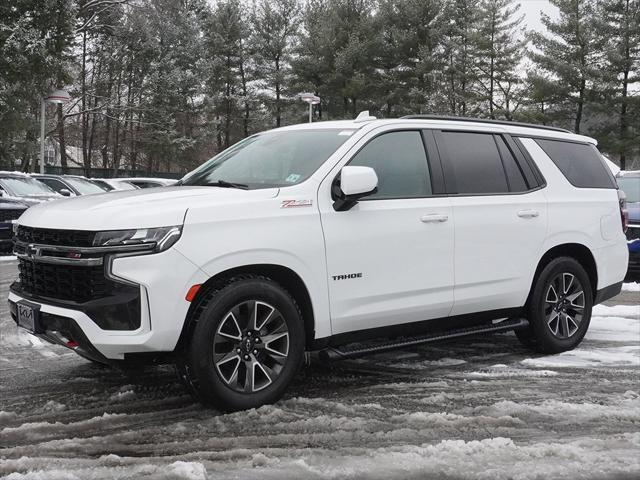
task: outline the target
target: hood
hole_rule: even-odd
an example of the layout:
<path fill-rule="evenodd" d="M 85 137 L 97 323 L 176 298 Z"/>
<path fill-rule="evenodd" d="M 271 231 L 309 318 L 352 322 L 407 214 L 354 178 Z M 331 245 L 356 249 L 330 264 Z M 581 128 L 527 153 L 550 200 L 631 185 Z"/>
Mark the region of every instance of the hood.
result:
<path fill-rule="evenodd" d="M 11 200 L 20 202 L 27 205 L 27 206 L 31 206 L 40 204 L 55 200 L 66 198 L 58 194 L 53 193 L 51 194 L 36 194 L 20 196 L 5 196 L 1 198 L 4 200 Z"/>
<path fill-rule="evenodd" d="M 117 191 L 101 194 L 74 197 L 31 207 L 20 217 L 19 223 L 26 226 L 59 229 L 86 230 L 92 231 L 159 227 L 163 226 L 182 225 L 188 209 L 194 207 L 218 206 L 231 203 L 254 202 L 261 199 L 268 199 L 277 196 L 279 189 L 275 188 L 254 190 L 244 190 L 205 186 L 179 186 L 137 190 Z"/>
<path fill-rule="evenodd" d="M 18 209 L 25 209 L 29 208 L 29 204 L 23 201 L 16 198 L 9 198 L 3 195 L 0 199 L 0 209 L 9 209 L 13 210 Z"/>

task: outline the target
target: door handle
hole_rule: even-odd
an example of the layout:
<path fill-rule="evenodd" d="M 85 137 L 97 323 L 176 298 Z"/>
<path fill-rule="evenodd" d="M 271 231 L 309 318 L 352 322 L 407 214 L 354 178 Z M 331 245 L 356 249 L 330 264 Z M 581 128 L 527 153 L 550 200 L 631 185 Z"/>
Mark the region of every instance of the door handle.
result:
<path fill-rule="evenodd" d="M 535 210 L 520 210 L 522 211 L 518 211 L 517 215 L 522 218 L 534 218 L 539 216 L 539 212 Z"/>
<path fill-rule="evenodd" d="M 426 223 L 439 223 L 446 222 L 448 219 L 448 215 L 442 214 L 429 214 L 425 215 L 420 218 L 421 222 Z"/>

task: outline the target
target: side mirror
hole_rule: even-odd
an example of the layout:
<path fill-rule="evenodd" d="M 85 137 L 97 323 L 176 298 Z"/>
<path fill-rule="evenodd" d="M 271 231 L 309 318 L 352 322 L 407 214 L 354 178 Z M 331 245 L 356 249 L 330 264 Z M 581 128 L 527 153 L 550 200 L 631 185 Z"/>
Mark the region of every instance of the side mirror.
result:
<path fill-rule="evenodd" d="M 340 175 L 334 181 L 332 188 L 332 196 L 334 200 L 333 208 L 337 211 L 343 211 L 348 210 L 354 206 L 359 199 L 377 192 L 378 178 L 376 173 L 373 168 L 361 166 L 346 166 L 341 169 Z"/>
<path fill-rule="evenodd" d="M 65 188 L 61 189 L 59 191 L 60 194 L 66 197 L 70 197 L 72 194 L 73 193 L 69 190 Z"/>

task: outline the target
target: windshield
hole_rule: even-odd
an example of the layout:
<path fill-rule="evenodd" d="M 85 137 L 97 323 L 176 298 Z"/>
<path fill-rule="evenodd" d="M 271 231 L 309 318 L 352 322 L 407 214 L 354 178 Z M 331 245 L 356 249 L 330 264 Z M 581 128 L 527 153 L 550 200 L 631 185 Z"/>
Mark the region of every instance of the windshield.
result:
<path fill-rule="evenodd" d="M 118 190 L 134 190 L 138 189 L 138 187 L 126 181 L 116 180 L 111 180 L 111 182 L 115 185 Z"/>
<path fill-rule="evenodd" d="M 339 146 L 343 144 L 353 131 L 325 130 L 294 130 L 270 132 L 249 137 L 220 153 L 186 176 L 179 183 L 183 185 L 210 185 L 219 182 L 237 184 L 253 189 L 291 186 L 304 181 L 319 168 Z"/>
<path fill-rule="evenodd" d="M 99 186 L 87 180 L 80 178 L 68 177 L 64 177 L 64 180 L 73 187 L 81 194 L 83 195 L 101 193 L 105 193 L 105 190 Z"/>
<path fill-rule="evenodd" d="M 635 203 L 640 202 L 640 177 L 618 177 L 617 182 L 620 189 L 625 193 L 627 202 L 631 203 Z"/>
<path fill-rule="evenodd" d="M 35 195 L 53 195 L 56 193 L 43 183 L 28 177 L 13 178 L 8 177 L 0 179 L 0 185 L 7 190 L 8 193 L 18 196 Z"/>

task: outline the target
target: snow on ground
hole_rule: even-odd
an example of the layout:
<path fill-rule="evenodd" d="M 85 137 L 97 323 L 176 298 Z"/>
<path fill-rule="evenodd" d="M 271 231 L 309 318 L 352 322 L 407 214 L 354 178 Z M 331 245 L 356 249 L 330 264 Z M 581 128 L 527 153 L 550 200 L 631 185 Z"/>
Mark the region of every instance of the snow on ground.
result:
<path fill-rule="evenodd" d="M 173 480 L 236 479 L 477 479 L 481 480 L 602 479 L 640 479 L 640 299 L 632 284 L 627 284 L 622 295 L 602 306 L 595 307 L 590 331 L 578 349 L 558 355 L 537 355 L 523 348 L 512 334 L 480 337 L 386 353 L 328 365 L 314 362 L 300 374 L 281 402 L 250 411 L 225 414 L 195 404 L 177 381 L 171 366 L 126 371 L 96 366 L 61 347 L 48 345 L 16 329 L 9 317 L 5 301 L 0 301 L 0 477 L 12 480 L 57 480 L 150 479 Z M 0 298 L 4 297 L 15 273 L 15 261 L 0 266 Z"/>
<path fill-rule="evenodd" d="M 632 282 L 630 283 L 624 283 L 622 289 L 623 292 L 640 292 L 640 283 L 636 282 Z"/>

